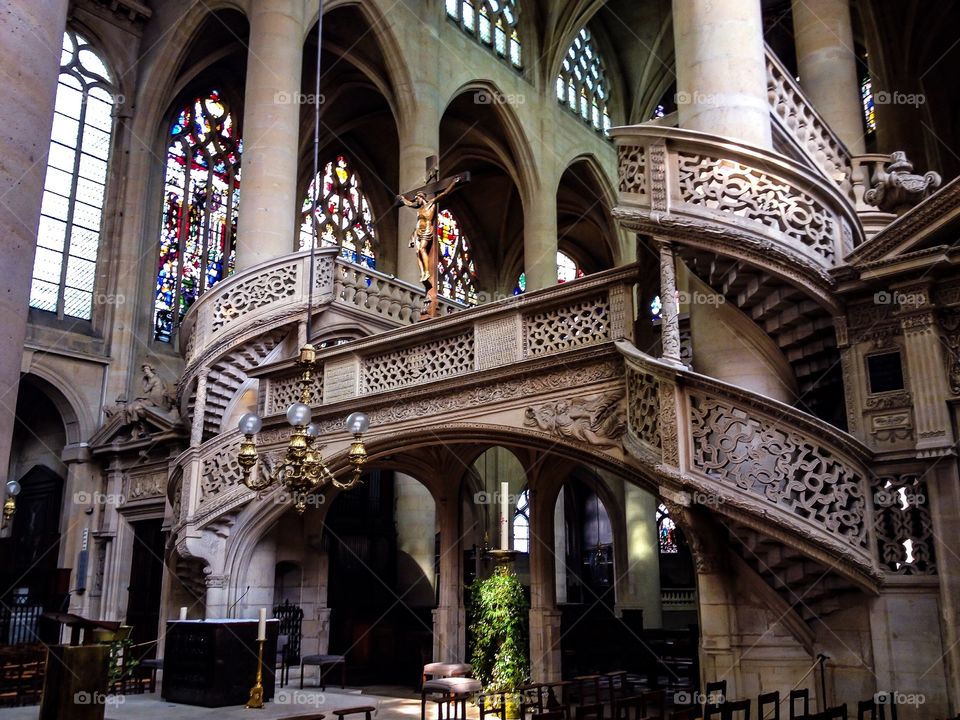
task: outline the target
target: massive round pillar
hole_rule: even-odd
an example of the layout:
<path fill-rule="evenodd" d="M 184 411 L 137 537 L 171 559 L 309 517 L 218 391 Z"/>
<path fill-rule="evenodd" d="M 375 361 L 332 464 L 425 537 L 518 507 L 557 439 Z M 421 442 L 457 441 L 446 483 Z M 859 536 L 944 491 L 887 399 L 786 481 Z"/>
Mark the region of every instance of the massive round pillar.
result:
<path fill-rule="evenodd" d="M 680 127 L 727 137 L 758 147 L 768 149 L 772 146 L 770 116 L 767 94 L 765 51 L 760 0 L 717 0 L 711 3 L 700 0 L 673 0 L 674 33 L 677 73 L 677 102 Z"/>
<path fill-rule="evenodd" d="M 793 19 L 800 85 L 815 107 L 852 154 L 863 154 L 865 150 L 860 90 L 854 49 L 849 0 L 793 0 Z"/>
<path fill-rule="evenodd" d="M 68 0 L 9 0 L 0 14 L 0 65 L 4 90 L 4 101 L 0 114 L 0 250 L 4 269 L 0 276 L 0 394 L 0 482 L 6 483 L 21 367 L 21 355 L 26 334 L 29 300 L 47 156 L 50 141 L 63 35 L 66 22 Z"/>
<path fill-rule="evenodd" d="M 243 157 L 242 201 L 239 215 L 237 245 L 237 268 L 242 269 L 293 252 L 297 220 L 297 180 L 304 9 L 303 0 L 260 0 L 252 4 L 243 125 L 244 152 Z"/>

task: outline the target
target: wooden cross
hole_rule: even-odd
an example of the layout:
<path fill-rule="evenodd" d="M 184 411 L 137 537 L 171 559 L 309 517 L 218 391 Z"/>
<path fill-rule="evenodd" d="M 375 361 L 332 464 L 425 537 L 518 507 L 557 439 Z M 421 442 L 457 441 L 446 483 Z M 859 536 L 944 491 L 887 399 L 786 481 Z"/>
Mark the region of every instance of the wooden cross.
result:
<path fill-rule="evenodd" d="M 418 209 L 418 220 L 410 241 L 410 247 L 416 247 L 421 274 L 421 280 L 427 293 L 427 303 L 421 314 L 421 320 L 439 316 L 439 305 L 437 296 L 439 255 L 437 232 L 438 201 L 454 190 L 456 186 L 470 181 L 470 173 L 466 172 L 440 180 L 438 156 L 433 155 L 426 158 L 426 180 L 423 186 L 397 196 L 397 203 Z"/>

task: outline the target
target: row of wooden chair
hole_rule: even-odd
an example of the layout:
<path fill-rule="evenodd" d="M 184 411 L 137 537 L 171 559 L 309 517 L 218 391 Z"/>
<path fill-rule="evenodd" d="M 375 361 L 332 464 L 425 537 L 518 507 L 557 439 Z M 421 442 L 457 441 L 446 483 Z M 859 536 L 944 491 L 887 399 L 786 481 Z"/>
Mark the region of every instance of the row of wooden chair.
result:
<path fill-rule="evenodd" d="M 46 649 L 41 645 L 23 645 L 0 648 L 0 705 L 5 707 L 38 704 L 42 695 L 46 657 Z"/>

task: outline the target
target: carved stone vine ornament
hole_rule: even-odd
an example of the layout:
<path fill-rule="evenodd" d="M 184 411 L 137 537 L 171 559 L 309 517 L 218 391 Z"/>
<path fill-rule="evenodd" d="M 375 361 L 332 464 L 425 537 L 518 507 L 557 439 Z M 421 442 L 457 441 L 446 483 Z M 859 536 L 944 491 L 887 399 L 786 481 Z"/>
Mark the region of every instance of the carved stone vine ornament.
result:
<path fill-rule="evenodd" d="M 885 212 L 892 212 L 902 214 L 909 210 L 931 195 L 941 185 L 942 179 L 938 173 L 930 171 L 921 176 L 913 173 L 914 166 L 907 158 L 904 151 L 894 151 L 886 168 L 876 173 L 877 184 L 864 194 L 864 202 Z"/>

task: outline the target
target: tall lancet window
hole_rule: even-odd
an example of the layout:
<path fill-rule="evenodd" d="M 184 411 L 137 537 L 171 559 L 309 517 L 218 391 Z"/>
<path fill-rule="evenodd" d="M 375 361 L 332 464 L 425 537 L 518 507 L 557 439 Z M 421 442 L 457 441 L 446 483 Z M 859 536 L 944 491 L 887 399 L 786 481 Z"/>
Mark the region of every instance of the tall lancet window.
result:
<path fill-rule="evenodd" d="M 156 285 L 154 338 L 169 343 L 188 308 L 204 292 L 233 271 L 235 262 L 235 243 L 240 193 L 240 167 L 242 143 L 237 135 L 233 118 L 216 89 L 196 98 L 181 110 L 171 127 L 167 155 L 158 271 Z"/>
<path fill-rule="evenodd" d="M 447 298 L 471 305 L 475 305 L 479 302 L 477 286 L 477 273 L 469 241 L 462 231 L 459 223 L 449 210 L 444 209 L 439 213 L 437 222 L 439 287 L 438 294 Z"/>
<path fill-rule="evenodd" d="M 612 126 L 608 111 L 608 104 L 610 97 L 610 85 L 592 36 L 584 26 L 574 39 L 567 52 L 556 80 L 556 93 L 558 100 L 596 130 L 606 134 Z"/>
<path fill-rule="evenodd" d="M 376 237 L 373 215 L 366 197 L 362 191 L 360 181 L 345 156 L 341 155 L 334 161 L 328 162 L 309 187 L 302 206 L 299 248 L 304 249 L 310 248 L 314 232 L 314 215 L 321 247 L 340 246 L 342 256 L 355 263 L 376 269 Z M 318 194 L 316 185 L 320 181 Z"/>
<path fill-rule="evenodd" d="M 499 57 L 517 69 L 522 69 L 522 49 L 517 27 L 519 9 L 516 0 L 446 0 L 445 4 L 447 16 L 481 44 L 487 46 Z"/>
<path fill-rule="evenodd" d="M 114 97 L 110 74 L 100 56 L 82 36 L 69 29 L 64 35 L 52 133 L 47 165 L 30 299 L 30 307 L 65 317 L 91 320 L 107 173 L 113 126 Z"/>

